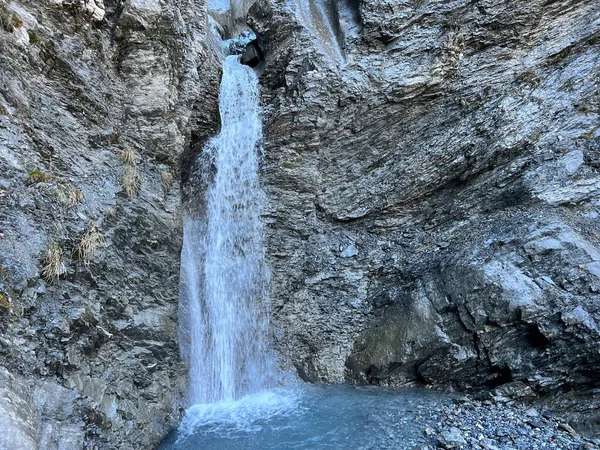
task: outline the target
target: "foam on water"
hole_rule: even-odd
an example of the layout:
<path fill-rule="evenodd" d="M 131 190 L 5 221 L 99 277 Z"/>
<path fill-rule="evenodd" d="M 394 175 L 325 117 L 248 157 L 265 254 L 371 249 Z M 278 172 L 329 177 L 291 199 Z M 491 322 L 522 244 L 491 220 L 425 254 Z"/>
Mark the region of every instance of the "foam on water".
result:
<path fill-rule="evenodd" d="M 298 389 L 288 388 L 281 388 L 245 396 L 237 400 L 225 400 L 220 402 L 205 404 L 198 404 L 189 408 L 178 430 L 178 442 L 194 434 L 210 434 L 223 438 L 232 437 L 241 433 L 252 433 L 259 432 L 262 428 L 262 423 L 274 420 L 278 417 L 288 417 L 301 412 L 298 406 L 302 391 Z"/>
<path fill-rule="evenodd" d="M 393 390 L 382 388 L 360 388 L 348 386 L 309 386 L 305 385 L 292 390 L 287 389 L 275 390 L 244 397 L 236 401 L 227 401 L 209 405 L 198 405 L 189 409 L 177 437 L 173 436 L 162 446 L 161 450 L 277 450 L 285 449 L 308 450 L 394 450 L 420 448 L 431 443 L 422 431 L 428 426 L 437 426 L 435 413 L 451 400 L 447 397 L 431 391 L 409 390 Z"/>

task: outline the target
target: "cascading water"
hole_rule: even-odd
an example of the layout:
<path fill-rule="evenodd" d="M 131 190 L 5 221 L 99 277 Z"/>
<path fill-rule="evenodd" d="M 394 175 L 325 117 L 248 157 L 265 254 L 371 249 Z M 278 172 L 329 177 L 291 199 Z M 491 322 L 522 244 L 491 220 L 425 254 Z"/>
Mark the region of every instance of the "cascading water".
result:
<path fill-rule="evenodd" d="M 184 242 L 182 254 L 182 279 L 180 305 L 180 336 L 182 351 L 190 364 L 190 383 L 188 402 L 194 404 L 233 400 L 269 387 L 274 371 L 274 365 L 267 346 L 269 272 L 266 263 L 262 236 L 263 228 L 260 218 L 260 209 L 264 195 L 260 188 L 258 174 L 259 156 L 262 134 L 257 77 L 251 68 L 240 64 L 236 55 L 225 59 L 219 102 L 222 127 L 220 134 L 208 142 L 205 148 L 203 175 L 209 186 L 204 202 L 203 217 L 184 217 Z"/>
<path fill-rule="evenodd" d="M 315 44 L 335 61 L 343 63 L 345 59 L 344 53 L 342 49 L 343 40 L 342 33 L 339 22 L 340 20 L 338 8 L 343 5 L 338 4 L 337 0 L 296 0 L 296 5 L 300 21 L 308 28 L 312 30 L 312 34 L 317 37 Z"/>
<path fill-rule="evenodd" d="M 339 450 L 375 448 L 385 450 L 422 446 L 432 441 L 420 431 L 426 426 L 435 426 L 437 418 L 418 414 L 425 404 L 428 411 L 438 411 L 446 400 L 435 394 L 407 391 L 401 394 L 394 391 L 346 387 L 319 387 L 299 386 L 276 370 L 267 345 L 268 305 L 267 289 L 269 277 L 262 237 L 263 228 L 259 214 L 263 197 L 258 178 L 259 149 L 262 135 L 257 78 L 251 68 L 239 64 L 237 56 L 225 59 L 220 98 L 222 132 L 208 142 L 201 157 L 203 185 L 208 187 L 204 198 L 199 199 L 184 219 L 184 237 L 179 325 L 182 354 L 190 363 L 189 407 L 177 431 L 161 445 L 160 450 L 235 450 L 326 449 Z M 281 387 L 272 386 L 276 377 L 286 380 Z"/>

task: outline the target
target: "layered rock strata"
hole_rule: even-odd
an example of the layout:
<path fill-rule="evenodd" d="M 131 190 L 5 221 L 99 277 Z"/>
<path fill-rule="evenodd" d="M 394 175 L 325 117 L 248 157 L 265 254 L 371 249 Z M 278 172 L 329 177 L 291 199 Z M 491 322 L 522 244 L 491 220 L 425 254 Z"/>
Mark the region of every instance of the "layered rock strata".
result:
<path fill-rule="evenodd" d="M 310 381 L 373 383 L 387 385 L 427 384 L 470 388 L 521 382 L 537 393 L 596 388 L 600 382 L 599 328 L 600 252 L 600 164 L 600 5 L 594 1 L 415 2 L 365 1 L 317 2 L 260 0 L 250 9 L 251 25 L 266 43 L 267 62 L 262 81 L 266 118 L 265 181 L 269 204 L 267 213 L 269 253 L 273 270 L 272 297 L 276 343 L 288 366 Z"/>
<path fill-rule="evenodd" d="M 6 419 L 0 449 L 151 449 L 179 421 L 186 370 L 179 358 L 176 326 L 181 235 L 180 204 L 181 163 L 192 159 L 191 141 L 214 133 L 220 63 L 207 45 L 207 13 L 204 1 L 103 0 L 4 0 L 0 2 L 0 374 L 0 409 Z"/>

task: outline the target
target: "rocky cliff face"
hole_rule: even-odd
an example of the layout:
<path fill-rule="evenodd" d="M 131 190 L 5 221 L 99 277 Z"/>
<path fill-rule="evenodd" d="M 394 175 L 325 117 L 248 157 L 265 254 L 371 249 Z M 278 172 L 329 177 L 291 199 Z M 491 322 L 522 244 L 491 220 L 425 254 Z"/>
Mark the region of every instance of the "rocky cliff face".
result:
<path fill-rule="evenodd" d="M 305 379 L 398 385 L 419 383 L 470 388 L 521 382 L 537 393 L 594 388 L 599 386 L 600 198 L 600 5 L 595 1 L 469 1 L 431 2 L 374 0 L 314 1 L 258 0 L 250 11 L 251 24 L 265 39 L 268 60 L 262 80 L 266 119 L 266 156 L 264 176 L 269 203 L 267 215 L 276 342 L 281 354 Z"/>
<path fill-rule="evenodd" d="M 1 0 L 0 11 L 0 411 L 5 419 L 0 439 L 1 449 L 151 449 L 178 421 L 185 370 L 178 358 L 176 323 L 181 232 L 180 213 L 180 161 L 189 161 L 191 140 L 213 133 L 212 112 L 217 106 L 219 65 L 206 44 L 206 7 L 203 1 L 187 0 L 75 0 Z"/>
<path fill-rule="evenodd" d="M 269 204 L 265 216 L 271 268 L 274 340 L 283 365 L 309 381 L 350 382 L 390 385 L 422 384 L 463 388 L 501 386 L 500 394 L 590 393 L 599 386 L 600 260 L 600 6 L 596 0 L 520 1 L 257 0 L 249 11 L 250 24 L 264 39 L 267 57 L 262 82 L 266 137 L 263 176 Z M 8 420 L 0 437 L 0 448 L 74 449 L 79 448 L 151 448 L 178 419 L 185 369 L 177 356 L 176 321 L 180 240 L 180 178 L 190 198 L 201 195 L 188 180 L 194 159 L 208 137 L 217 131 L 218 60 L 209 47 L 206 6 L 203 0 L 0 0 L 0 410 Z M 222 14 L 214 0 L 216 26 L 231 35 L 252 2 L 235 1 L 233 15 Z"/>

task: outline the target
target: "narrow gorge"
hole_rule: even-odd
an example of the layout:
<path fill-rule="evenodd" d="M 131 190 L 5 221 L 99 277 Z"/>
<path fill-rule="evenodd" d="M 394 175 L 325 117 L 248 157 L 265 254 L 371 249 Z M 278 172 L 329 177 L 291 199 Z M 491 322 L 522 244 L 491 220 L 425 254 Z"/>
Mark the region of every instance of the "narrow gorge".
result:
<path fill-rule="evenodd" d="M 0 0 L 0 411 L 5 417 L 0 450 L 255 448 L 336 448 L 600 449 L 600 4 L 597 0 L 454 0 L 443 2 L 399 0 Z"/>

